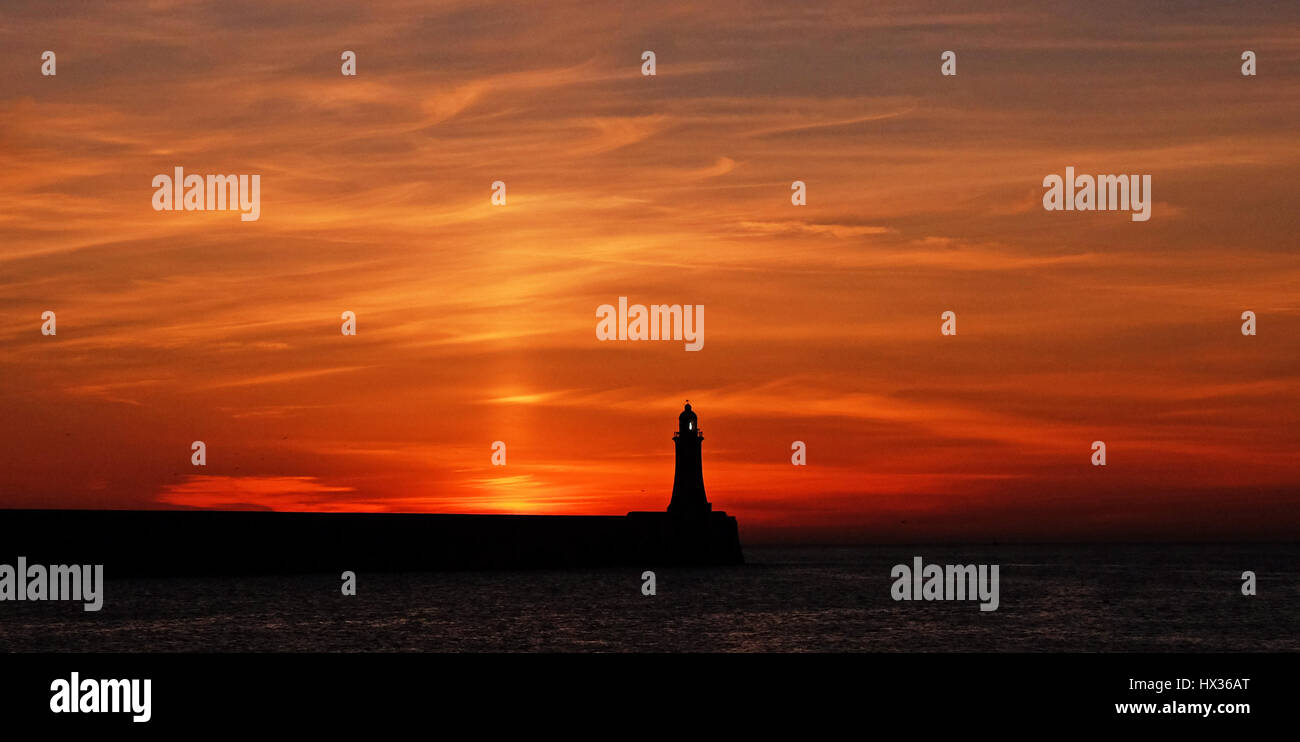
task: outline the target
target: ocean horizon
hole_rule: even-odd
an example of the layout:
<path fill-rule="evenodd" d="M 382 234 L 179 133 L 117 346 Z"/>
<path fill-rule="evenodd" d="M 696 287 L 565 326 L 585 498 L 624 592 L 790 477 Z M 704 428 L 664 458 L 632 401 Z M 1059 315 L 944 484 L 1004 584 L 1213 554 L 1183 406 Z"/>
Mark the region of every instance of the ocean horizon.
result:
<path fill-rule="evenodd" d="M 1275 652 L 1300 650 L 1300 617 L 1291 608 L 1300 597 L 1300 546 L 1289 544 L 1185 544 L 746 546 L 744 566 L 687 568 L 644 566 L 657 574 L 655 595 L 642 594 L 642 568 L 546 570 L 358 573 L 356 596 L 343 596 L 339 573 L 208 578 L 114 579 L 107 565 L 103 609 L 88 613 L 79 602 L 7 602 L 0 604 L 0 648 L 9 652 L 1069 652 Z M 928 563 L 1000 565 L 998 609 L 982 612 L 977 600 L 894 600 L 890 570 L 917 557 Z M 1257 574 L 1256 595 L 1242 595 L 1242 572 Z"/>

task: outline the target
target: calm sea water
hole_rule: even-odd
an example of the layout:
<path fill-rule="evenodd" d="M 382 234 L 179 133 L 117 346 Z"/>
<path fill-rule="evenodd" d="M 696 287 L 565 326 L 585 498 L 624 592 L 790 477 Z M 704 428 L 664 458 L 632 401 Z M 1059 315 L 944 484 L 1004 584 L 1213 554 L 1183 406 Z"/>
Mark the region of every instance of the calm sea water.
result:
<path fill-rule="evenodd" d="M 657 570 L 657 596 L 642 596 L 640 569 L 515 572 L 361 574 L 356 597 L 341 596 L 339 575 L 206 579 L 108 580 L 104 610 L 87 614 L 78 603 L 0 603 L 0 651 L 610 651 L 1300 651 L 1300 547 L 1293 545 L 1161 545 L 1157 546 L 1016 546 L 748 547 L 745 567 Z M 981 613 L 976 602 L 895 602 L 890 595 L 890 567 L 919 555 L 928 563 L 999 563 L 1000 608 Z M 1258 595 L 1242 596 L 1240 575 L 1246 569 L 1258 574 Z"/>

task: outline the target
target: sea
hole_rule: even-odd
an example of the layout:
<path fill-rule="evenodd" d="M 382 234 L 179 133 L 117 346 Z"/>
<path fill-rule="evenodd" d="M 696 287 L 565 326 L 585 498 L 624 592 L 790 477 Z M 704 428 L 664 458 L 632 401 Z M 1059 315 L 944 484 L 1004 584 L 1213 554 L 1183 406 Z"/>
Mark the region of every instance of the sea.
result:
<path fill-rule="evenodd" d="M 19 652 L 1283 652 L 1300 650 L 1300 547 L 1295 544 L 1163 544 L 1159 545 L 945 545 L 834 547 L 748 546 L 744 566 L 709 568 L 620 568 L 559 571 L 360 573 L 354 597 L 343 595 L 339 573 L 225 578 L 112 579 L 109 571 L 102 611 L 86 613 L 79 602 L 0 602 L 0 651 Z M 980 611 L 978 601 L 894 600 L 891 570 L 920 556 L 926 564 L 999 564 L 999 603 L 996 611 Z M 1243 572 L 1256 574 L 1255 595 L 1243 595 Z M 654 571 L 654 595 L 643 594 L 645 570 Z"/>

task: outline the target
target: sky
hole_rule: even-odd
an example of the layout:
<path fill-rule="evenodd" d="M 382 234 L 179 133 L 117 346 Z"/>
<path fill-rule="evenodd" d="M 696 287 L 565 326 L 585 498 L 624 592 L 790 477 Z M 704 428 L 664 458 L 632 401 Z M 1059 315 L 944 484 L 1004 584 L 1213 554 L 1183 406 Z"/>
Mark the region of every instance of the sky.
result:
<path fill-rule="evenodd" d="M 1300 534 L 1300 259 L 1297 252 L 1300 7 L 1293 3 L 811 2 L 61 2 L 9 0 L 0 19 L 0 507 L 607 514 L 664 509 L 671 495 L 675 418 L 689 397 L 701 421 L 706 491 L 715 508 L 737 516 L 745 542 L 851 542 L 1291 539 Z M 1069 166 L 1081 173 L 1152 175 L 1151 220 L 1134 223 L 1127 212 L 1045 212 L 1042 179 Z M 597 306 L 627 301 L 705 306 L 704 349 L 687 353 L 682 342 L 600 342 L 595 334 Z M 262 213 L 154 211 L 152 178 L 180 166 L 190 173 L 259 173 Z M 1258 75 L 1241 75 L 1241 51 L 1257 52 Z M 40 75 L 42 51 L 57 52 L 57 75 Z M 957 53 L 957 76 L 939 74 L 944 50 Z M 340 74 L 342 51 L 356 52 L 356 76 Z M 956 312 L 957 335 L 940 335 L 943 311 Z M 792 181 L 807 183 L 807 205 L 791 204 Z M 194 440 L 206 443 L 207 466 L 190 464 Z M 1243 336 L 1241 312 L 1256 312 L 1257 335 Z M 807 466 L 791 465 L 793 441 L 806 443 Z M 42 312 L 56 311 L 57 335 L 42 335 Z M 491 465 L 493 441 L 506 443 L 507 465 Z M 340 333 L 343 311 L 356 313 L 357 335 Z M 656 75 L 641 74 L 644 50 L 656 52 Z M 1096 440 L 1106 442 L 1106 467 L 1091 465 Z M 490 203 L 496 180 L 506 183 L 506 205 Z"/>

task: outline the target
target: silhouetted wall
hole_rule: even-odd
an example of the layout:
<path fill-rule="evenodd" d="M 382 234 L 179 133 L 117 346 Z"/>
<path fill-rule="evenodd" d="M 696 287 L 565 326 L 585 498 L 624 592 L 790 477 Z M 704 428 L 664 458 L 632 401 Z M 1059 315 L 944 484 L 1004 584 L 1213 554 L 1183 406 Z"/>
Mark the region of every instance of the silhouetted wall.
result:
<path fill-rule="evenodd" d="M 12 564 L 17 555 L 26 557 L 29 564 L 104 564 L 106 576 L 187 576 L 258 573 L 591 567 L 596 566 L 716 565 L 744 563 L 735 519 L 720 512 L 685 519 L 661 512 L 631 513 L 626 516 L 553 516 L 405 514 L 364 514 L 186 511 L 0 510 L 0 563 Z"/>

